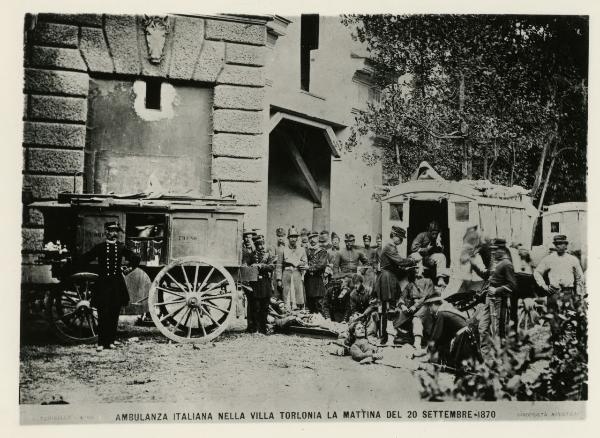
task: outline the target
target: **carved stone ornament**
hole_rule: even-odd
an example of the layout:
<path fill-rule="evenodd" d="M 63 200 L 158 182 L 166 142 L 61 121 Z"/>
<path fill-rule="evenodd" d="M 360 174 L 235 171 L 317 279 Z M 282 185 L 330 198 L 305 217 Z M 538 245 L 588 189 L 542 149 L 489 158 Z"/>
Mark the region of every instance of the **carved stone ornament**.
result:
<path fill-rule="evenodd" d="M 160 17 L 162 16 L 152 16 L 144 15 L 143 22 L 144 31 L 146 38 L 149 56 L 149 61 L 153 64 L 160 64 L 163 58 L 163 52 L 167 34 L 169 33 L 170 28 L 168 18 L 168 16 Z"/>

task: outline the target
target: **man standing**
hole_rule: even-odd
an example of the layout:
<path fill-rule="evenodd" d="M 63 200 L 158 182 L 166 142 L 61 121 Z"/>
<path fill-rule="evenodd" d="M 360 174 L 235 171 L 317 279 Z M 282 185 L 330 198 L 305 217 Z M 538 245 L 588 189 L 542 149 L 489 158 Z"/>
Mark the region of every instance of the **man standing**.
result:
<path fill-rule="evenodd" d="M 364 253 L 355 247 L 355 238 L 353 234 L 347 233 L 345 236 L 345 248 L 341 249 L 336 255 L 334 262 L 333 270 L 334 274 L 342 273 L 347 274 L 352 274 L 357 273 L 357 271 L 359 264 L 368 265 L 368 260 Z"/>
<path fill-rule="evenodd" d="M 274 253 L 277 261 L 281 260 L 281 257 L 283 257 L 283 252 L 286 245 L 286 235 L 285 230 L 281 227 L 276 228 L 276 245 L 274 249 Z M 278 285 L 277 279 L 277 275 L 273 275 L 273 289 L 274 293 L 277 298 L 282 299 L 282 292 L 281 285 Z"/>
<path fill-rule="evenodd" d="M 283 295 L 283 300 L 286 306 L 293 310 L 304 306 L 305 302 L 303 280 L 303 273 L 307 266 L 307 261 L 306 252 L 304 248 L 298 245 L 298 240 L 299 234 L 293 226 L 288 231 L 288 245 L 284 249 L 278 262 L 277 273 L 277 282 L 278 286 L 282 287 Z"/>
<path fill-rule="evenodd" d="M 272 274 L 275 268 L 276 262 L 276 257 L 273 252 L 265 248 L 265 241 L 262 235 L 253 236 L 255 250 L 249 258 L 249 265 L 258 268 L 258 274 L 257 281 L 251 282 L 252 294 L 248 301 L 248 313 L 249 329 L 256 330 L 263 334 L 267 334 L 267 319 L 269 302 L 272 295 Z M 252 326 L 249 322 L 252 321 Z"/>
<path fill-rule="evenodd" d="M 487 291 L 485 304 L 482 310 L 479 323 L 479 330 L 481 338 L 482 348 L 482 352 L 485 354 L 489 352 L 490 344 L 491 340 L 497 337 L 505 338 L 505 329 L 508 313 L 507 303 L 509 298 L 516 290 L 517 284 L 513 266 L 506 245 L 506 240 L 501 238 L 492 240 L 490 247 L 494 261 L 493 269 L 489 279 L 489 284 Z"/>
<path fill-rule="evenodd" d="M 443 253 L 443 248 L 439 241 L 440 232 L 440 228 L 436 221 L 432 221 L 428 227 L 428 231 L 420 232 L 415 238 L 412 243 L 410 253 L 411 251 L 410 257 L 422 262 L 423 267 L 432 271 L 430 277 L 430 278 L 435 279 L 437 275 L 437 270 L 444 269 L 446 268 L 446 257 Z"/>
<path fill-rule="evenodd" d="M 363 238 L 364 249 L 363 250 L 368 261 L 368 265 L 362 274 L 364 277 L 365 285 L 371 289 L 373 285 L 376 277 L 376 272 L 378 265 L 377 249 L 371 246 L 371 236 L 366 234 L 362 236 Z"/>
<path fill-rule="evenodd" d="M 301 243 L 300 246 L 303 246 L 301 247 L 306 248 L 308 245 L 308 240 L 309 231 L 305 228 L 303 228 L 300 233 L 300 239 Z"/>
<path fill-rule="evenodd" d="M 242 258 L 242 259 L 246 256 L 248 256 L 254 251 L 253 238 L 256 234 L 253 230 L 249 230 L 245 229 L 243 232 Z"/>
<path fill-rule="evenodd" d="M 327 251 L 319 245 L 319 234 L 315 231 L 308 234 L 309 244 L 306 250 L 307 254 L 308 268 L 305 274 L 304 283 L 308 310 L 312 313 L 323 313 L 323 298 L 325 295 L 325 286 L 323 280 L 323 275 L 327 266 Z"/>
<path fill-rule="evenodd" d="M 108 222 L 104 225 L 106 240 L 96 245 L 89 251 L 81 256 L 79 261 L 82 265 L 86 265 L 95 260 L 98 262 L 99 276 L 92 293 L 92 306 L 98 309 L 98 344 L 97 351 L 112 348 L 120 344 L 116 339 L 116 335 L 120 308 L 129 303 L 129 297 L 123 276 L 128 274 L 140 264 L 140 257 L 127 248 L 124 243 L 117 240 L 119 232 L 124 232 L 117 222 Z M 123 259 L 128 260 L 129 266 L 122 266 Z"/>
<path fill-rule="evenodd" d="M 414 261 L 400 256 L 397 247 L 401 245 L 406 236 L 406 231 L 402 228 L 398 226 L 392 226 L 392 230 L 390 234 L 391 241 L 386 244 L 382 250 L 380 263 L 381 271 L 375 282 L 374 291 L 381 303 L 380 330 L 380 340 L 382 344 L 386 344 L 388 340 L 387 327 L 387 313 L 390 302 L 397 298 L 400 294 L 399 285 L 399 275 L 401 269 L 414 265 Z"/>
<path fill-rule="evenodd" d="M 556 249 L 542 259 L 533 274 L 536 281 L 548 294 L 547 303 L 548 312 L 553 315 L 551 323 L 551 328 L 554 335 L 558 334 L 559 327 L 558 320 L 558 314 L 562 306 L 569 307 L 574 310 L 575 305 L 574 298 L 576 294 L 582 294 L 585 286 L 583 270 L 579 261 L 576 257 L 566 252 L 568 245 L 567 235 L 556 235 L 553 239 L 553 243 Z M 548 279 L 548 283 L 544 278 L 546 275 Z"/>

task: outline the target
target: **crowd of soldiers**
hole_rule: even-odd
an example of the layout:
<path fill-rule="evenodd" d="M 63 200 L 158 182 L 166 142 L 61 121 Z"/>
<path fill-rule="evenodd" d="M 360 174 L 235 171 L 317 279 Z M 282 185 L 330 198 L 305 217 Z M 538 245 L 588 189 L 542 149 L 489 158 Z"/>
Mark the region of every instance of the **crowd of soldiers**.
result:
<path fill-rule="evenodd" d="M 252 291 L 248 294 L 248 331 L 266 333 L 268 308 L 273 296 L 280 301 L 278 306 L 290 310 L 304 309 L 334 321 L 349 322 L 349 347 L 354 359 L 363 362 L 378 360 L 381 356 L 379 348 L 388 344 L 388 320 L 393 327 L 394 343 L 408 343 L 414 347 L 414 357 L 424 356 L 428 352 L 438 360 L 456 367 L 466 358 L 482 360 L 489 354 L 491 344 L 505 335 L 509 299 L 516 293 L 517 285 L 512 258 L 505 239 L 484 240 L 475 227 L 466 231 L 460 263 L 464 270 L 484 281 L 482 302 L 469 319 L 442 298 L 442 293 L 450 281 L 438 224 L 432 221 L 425 231 L 416 236 L 409 247 L 409 257 L 401 257 L 399 247 L 407 237 L 404 228 L 393 226 L 389 242 L 382 246 L 382 236 L 378 233 L 375 246 L 369 235 L 363 235 L 363 246 L 357 245 L 353 233 L 344 234 L 344 246 L 340 246 L 340 237 L 335 233 L 303 230 L 299 233 L 293 226 L 286 233 L 281 227 L 276 230 L 277 242 L 273 248 L 266 248 L 264 237 L 255 231 L 244 231 L 243 264 L 258 268 L 258 280 L 250 283 Z M 583 289 L 583 274 L 579 260 L 566 252 L 568 243 L 565 235 L 554 237 L 554 247 L 535 269 L 532 276 L 547 293 L 547 310 L 558 318 L 558 303 L 568 302 L 576 292 Z M 551 330 L 556 333 L 556 323 L 551 321 Z"/>

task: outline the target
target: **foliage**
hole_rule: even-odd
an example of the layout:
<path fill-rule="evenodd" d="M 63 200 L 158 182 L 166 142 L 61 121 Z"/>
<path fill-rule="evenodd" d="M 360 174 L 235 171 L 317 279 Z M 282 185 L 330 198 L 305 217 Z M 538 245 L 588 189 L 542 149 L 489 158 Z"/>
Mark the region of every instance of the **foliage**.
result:
<path fill-rule="evenodd" d="M 564 307 L 559 311 L 560 329 L 558 338 L 550 338 L 552 345 L 552 355 L 548 361 L 548 351 L 542 347 L 548 343 L 540 337 L 547 328 L 539 325 L 528 331 L 512 331 L 504 342 L 494 344 L 486 358 L 484 363 L 470 361 L 464 363 L 465 372 L 456 376 L 451 380 L 438 368 L 432 368 L 416 371 L 421 385 L 421 398 L 431 401 L 460 400 L 482 400 L 486 401 L 507 400 L 550 401 L 573 400 L 587 400 L 588 357 L 587 352 L 587 312 L 586 297 L 576 299 L 576 308 Z M 546 314 L 545 319 L 550 319 L 552 315 Z"/>
<path fill-rule="evenodd" d="M 505 184 L 518 184 L 533 188 L 534 194 L 541 195 L 552 157 L 560 163 L 561 173 L 556 172 L 548 189 L 548 196 L 554 201 L 585 199 L 587 110 L 588 21 L 586 17 L 567 16 L 455 15 L 355 15 L 342 17 L 342 22 L 353 29 L 358 40 L 366 44 L 374 71 L 373 81 L 382 91 L 380 101 L 358 116 L 356 126 L 346 145 L 351 150 L 363 136 L 375 135 L 383 147 L 378 157 L 366 157 L 372 162 L 381 160 L 392 184 L 406 178 L 422 160 L 427 160 L 446 178 L 482 178 Z"/>

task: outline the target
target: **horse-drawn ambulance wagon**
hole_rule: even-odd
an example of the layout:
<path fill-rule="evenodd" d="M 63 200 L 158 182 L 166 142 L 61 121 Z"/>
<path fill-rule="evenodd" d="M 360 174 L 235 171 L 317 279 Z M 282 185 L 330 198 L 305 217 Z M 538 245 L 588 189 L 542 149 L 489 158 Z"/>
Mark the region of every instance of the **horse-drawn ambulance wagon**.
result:
<path fill-rule="evenodd" d="M 97 276 L 93 265 L 80 270 L 73 270 L 78 257 L 103 239 L 103 224 L 108 221 L 117 221 L 124 230 L 126 243 L 141 259 L 140 267 L 152 280 L 147 297 L 148 310 L 157 328 L 167 337 L 178 342 L 203 342 L 214 338 L 226 329 L 236 310 L 237 283 L 248 270 L 240 266 L 242 232 L 244 214 L 235 208 L 235 200 L 219 198 L 163 197 L 151 198 L 108 195 L 61 195 L 58 201 L 36 203 L 31 206 L 41 209 L 45 217 L 45 241 L 60 240 L 71 251 L 65 254 L 53 247 L 37 267 L 48 273 L 45 285 L 49 291 L 46 301 L 47 316 L 53 328 L 65 340 L 94 342 L 97 338 L 97 313 L 90 301 L 93 284 Z M 32 277 L 31 282 L 40 281 Z"/>

